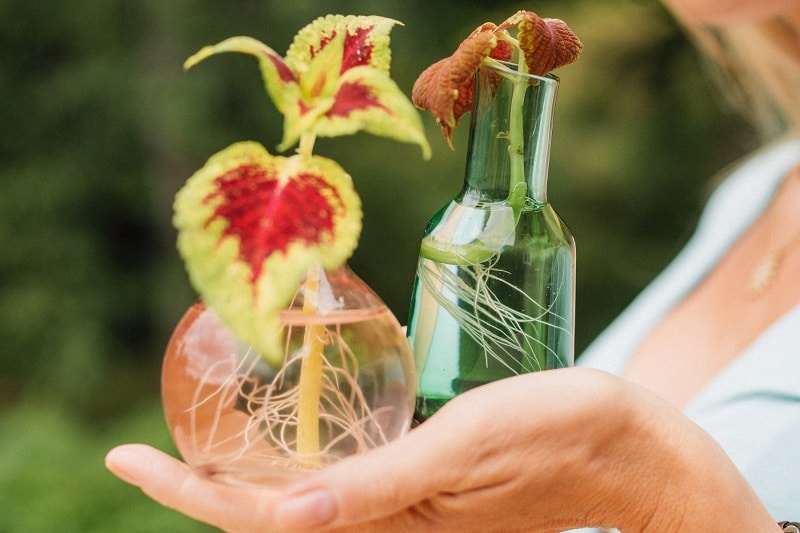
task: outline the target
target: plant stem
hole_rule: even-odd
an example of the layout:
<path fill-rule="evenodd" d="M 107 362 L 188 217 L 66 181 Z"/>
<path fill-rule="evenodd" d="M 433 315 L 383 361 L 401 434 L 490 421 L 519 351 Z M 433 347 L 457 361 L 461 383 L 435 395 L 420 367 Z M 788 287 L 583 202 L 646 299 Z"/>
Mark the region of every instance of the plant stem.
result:
<path fill-rule="evenodd" d="M 320 465 L 319 414 L 322 383 L 323 355 L 325 332 L 325 326 L 317 323 L 312 319 L 311 323 L 306 325 L 303 348 L 303 358 L 299 382 L 298 420 L 297 433 L 297 451 L 305 465 L 315 467 Z M 303 313 L 310 316 L 317 314 L 317 303 L 321 272 L 321 267 L 317 265 L 309 268 L 304 287 L 304 296 Z"/>
<path fill-rule="evenodd" d="M 489 260 L 497 254 L 497 250 L 482 243 L 473 241 L 472 243 L 460 244 L 439 243 L 429 238 L 424 238 L 421 244 L 420 255 L 425 258 L 436 262 L 462 266 L 467 265 L 478 264 Z"/>
<path fill-rule="evenodd" d="M 527 81 L 522 75 L 514 78 L 509 123 L 509 145 L 508 150 L 510 161 L 510 180 L 508 204 L 514 211 L 516 219 L 524 203 L 527 192 L 527 185 L 525 177 L 523 110 L 524 99 L 527 86 Z M 524 55 L 520 52 L 518 64 L 518 73 L 523 74 L 527 73 L 527 66 L 524 60 Z"/>
<path fill-rule="evenodd" d="M 301 136 L 297 152 L 301 155 L 305 157 L 311 157 L 316 138 L 316 134 L 312 133 L 305 133 Z"/>

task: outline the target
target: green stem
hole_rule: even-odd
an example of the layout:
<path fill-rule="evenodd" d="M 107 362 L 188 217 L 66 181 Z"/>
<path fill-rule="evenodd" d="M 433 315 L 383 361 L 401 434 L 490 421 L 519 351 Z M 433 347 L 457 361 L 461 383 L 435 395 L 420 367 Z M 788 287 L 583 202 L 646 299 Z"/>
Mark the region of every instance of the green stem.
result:
<path fill-rule="evenodd" d="M 473 241 L 472 243 L 464 244 L 439 243 L 430 239 L 423 239 L 421 244 L 420 255 L 422 257 L 440 263 L 456 265 L 464 265 L 479 264 L 489 260 L 494 257 L 498 253 L 497 249 L 490 248 L 480 241 Z"/>
<path fill-rule="evenodd" d="M 510 182 L 508 204 L 514 211 L 516 219 L 524 204 L 527 193 L 527 184 L 525 176 L 523 107 L 525 94 L 527 87 L 527 81 L 523 76 L 518 76 L 514 80 L 509 122 L 509 145 L 508 150 L 510 161 Z M 524 55 L 520 53 L 518 64 L 518 73 L 523 74 L 527 73 L 527 66 L 524 60 Z"/>

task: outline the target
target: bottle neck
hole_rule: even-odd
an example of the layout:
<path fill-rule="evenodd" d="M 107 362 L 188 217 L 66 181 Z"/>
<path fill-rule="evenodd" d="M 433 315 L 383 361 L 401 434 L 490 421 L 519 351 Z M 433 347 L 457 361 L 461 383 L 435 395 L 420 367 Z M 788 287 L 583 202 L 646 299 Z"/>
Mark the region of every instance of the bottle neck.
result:
<path fill-rule="evenodd" d="M 471 204 L 505 202 L 517 211 L 531 203 L 542 204 L 547 202 L 547 184 L 553 115 L 559 79 L 551 76 L 542 77 L 519 73 L 511 67 L 484 66 L 480 68 L 474 80 L 475 98 L 472 114 L 464 188 L 460 196 L 461 201 Z"/>

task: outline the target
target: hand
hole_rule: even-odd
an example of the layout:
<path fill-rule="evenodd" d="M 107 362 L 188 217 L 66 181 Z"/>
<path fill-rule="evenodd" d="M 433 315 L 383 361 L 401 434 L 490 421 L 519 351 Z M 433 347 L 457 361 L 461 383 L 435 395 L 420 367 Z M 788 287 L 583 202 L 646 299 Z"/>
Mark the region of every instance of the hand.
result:
<path fill-rule="evenodd" d="M 182 463 L 146 446 L 128 445 L 112 450 L 107 457 L 108 468 L 159 502 L 228 531 L 292 531 L 311 530 L 372 532 L 558 531 L 574 527 L 600 525 L 634 531 L 708 530 L 714 524 L 734 523 L 748 531 L 773 531 L 775 524 L 713 440 L 665 403 L 639 388 L 604 373 L 583 369 L 566 369 L 524 375 L 479 387 L 452 400 L 441 411 L 403 438 L 310 475 L 282 490 L 232 487 L 204 479 Z"/>

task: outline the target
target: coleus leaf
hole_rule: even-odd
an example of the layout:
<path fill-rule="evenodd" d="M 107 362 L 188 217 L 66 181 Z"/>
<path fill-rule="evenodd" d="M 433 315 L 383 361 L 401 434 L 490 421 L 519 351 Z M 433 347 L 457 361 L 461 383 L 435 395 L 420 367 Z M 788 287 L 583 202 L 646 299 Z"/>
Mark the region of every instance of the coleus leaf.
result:
<path fill-rule="evenodd" d="M 425 136 L 421 119 L 413 105 L 401 90 L 387 74 L 375 69 L 364 67 L 357 67 L 349 70 L 341 76 L 330 106 L 322 116 L 315 117 L 314 131 L 319 135 L 330 137 L 351 134 L 361 131 L 419 145 L 426 160 L 430 157 L 430 147 Z"/>
<path fill-rule="evenodd" d="M 346 261 L 356 247 L 361 227 L 361 206 L 350 177 L 335 161 L 317 156 L 272 156 L 258 143 L 245 142 L 235 144 L 216 154 L 190 178 L 176 196 L 174 223 L 178 231 L 178 248 L 184 260 L 191 282 L 203 299 L 241 340 L 254 346 L 269 361 L 278 364 L 283 360 L 280 312 L 290 303 L 309 268 L 319 265 L 326 269 L 334 268 Z"/>
<path fill-rule="evenodd" d="M 496 59 L 505 60 L 511 58 L 511 49 L 506 47 L 498 47 L 498 38 L 494 31 L 497 27 L 491 23 L 486 23 L 473 31 L 471 35 L 461 43 L 454 54 L 431 65 L 420 75 L 413 86 L 412 95 L 413 103 L 419 107 L 431 111 L 442 129 L 443 135 L 452 148 L 452 130 L 459 123 L 460 117 L 471 109 L 474 96 L 474 74 L 486 58 L 491 57 L 497 48 Z"/>
<path fill-rule="evenodd" d="M 309 65 L 313 64 L 320 52 L 338 39 L 342 45 L 338 58 L 332 65 L 328 65 L 332 70 L 341 73 L 358 66 L 369 66 L 388 73 L 391 65 L 390 32 L 394 25 L 400 24 L 398 21 L 380 16 L 354 16 L 328 15 L 314 20 L 299 31 L 286 53 L 286 62 L 294 72 L 305 72 Z"/>
<path fill-rule="evenodd" d="M 519 48 L 523 53 L 528 72 L 532 74 L 542 76 L 560 67 L 574 62 L 578 57 L 583 47 L 581 42 L 564 21 L 559 19 L 543 18 L 529 11 L 519 11 L 505 22 L 499 29 L 504 29 L 516 26 L 518 30 L 518 36 Z"/>
<path fill-rule="evenodd" d="M 519 11 L 498 26 L 490 22 L 485 23 L 477 28 L 463 41 L 452 55 L 433 64 L 420 74 L 412 89 L 412 101 L 418 107 L 430 111 L 436 119 L 448 144 L 452 147 L 452 131 L 463 115 L 472 109 L 474 98 L 474 74 L 488 60 L 509 61 L 516 49 L 525 71 L 535 75 L 544 75 L 577 59 L 584 45 L 562 20 L 542 18 L 530 11 Z M 516 40 L 507 31 L 517 27 L 518 35 Z"/>
<path fill-rule="evenodd" d="M 270 47 L 253 38 L 245 36 L 238 36 L 229 38 L 215 45 L 204 47 L 187 59 L 184 63 L 184 69 L 189 69 L 210 56 L 220 53 L 229 52 L 238 52 L 255 56 L 258 60 L 267 93 L 281 113 L 285 113 L 288 103 L 299 98 L 299 88 L 295 74 L 286 64 L 281 56 Z"/>
<path fill-rule="evenodd" d="M 347 135 L 363 130 L 373 134 L 419 145 L 426 160 L 430 153 L 422 122 L 415 108 L 389 77 L 391 59 L 389 33 L 397 21 L 383 17 L 331 15 L 319 18 L 300 30 L 283 58 L 267 46 L 252 38 L 236 37 L 203 49 L 187 61 L 187 68 L 218 52 L 239 52 L 253 55 L 258 59 L 267 92 L 280 112 L 284 114 L 284 134 L 278 149 L 283 152 L 297 143 L 304 135 L 331 136 Z M 350 113 L 344 111 L 347 105 L 354 106 Z"/>

